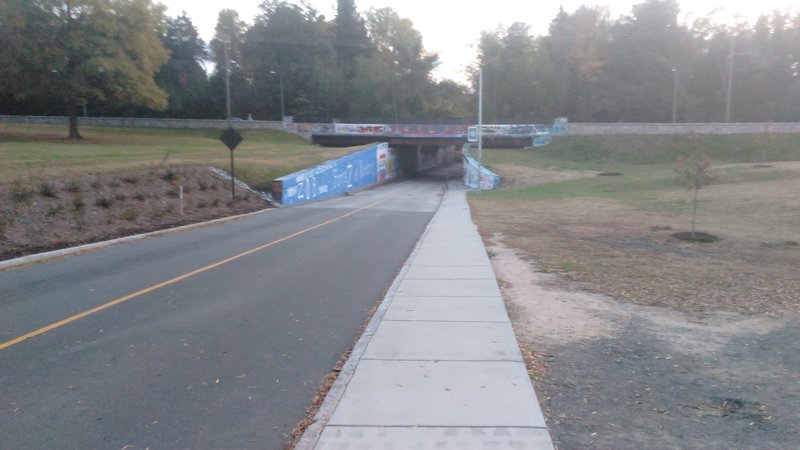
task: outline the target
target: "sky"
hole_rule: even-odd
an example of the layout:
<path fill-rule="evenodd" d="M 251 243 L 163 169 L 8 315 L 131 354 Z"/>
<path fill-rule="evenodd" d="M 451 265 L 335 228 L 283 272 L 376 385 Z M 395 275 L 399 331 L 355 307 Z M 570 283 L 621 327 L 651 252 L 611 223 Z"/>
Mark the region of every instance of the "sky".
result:
<path fill-rule="evenodd" d="M 452 79 L 459 82 L 466 82 L 465 70 L 476 60 L 476 45 L 482 31 L 489 31 L 518 22 L 529 24 L 535 35 L 546 34 L 550 23 L 562 5 L 566 12 L 573 12 L 582 4 L 606 6 L 612 19 L 631 13 L 631 6 L 643 1 L 619 0 L 594 1 L 590 0 L 492 0 L 482 3 L 486 6 L 474 6 L 460 0 L 405 0 L 393 2 L 386 0 L 356 0 L 357 10 L 362 13 L 372 8 L 392 7 L 402 17 L 410 19 L 422 36 L 425 49 L 438 54 L 440 63 L 434 70 L 434 77 L 438 79 Z M 697 17 L 712 16 L 716 23 L 729 23 L 755 20 L 762 13 L 769 13 L 774 10 L 798 12 L 797 0 L 679 0 L 682 22 L 691 23 Z M 219 10 L 224 8 L 236 10 L 242 20 L 251 25 L 262 0 L 227 0 L 223 2 L 209 2 L 193 0 L 154 0 L 167 7 L 167 15 L 175 17 L 185 10 L 206 43 L 212 39 Z M 335 18 L 336 0 L 305 0 L 330 20 Z"/>

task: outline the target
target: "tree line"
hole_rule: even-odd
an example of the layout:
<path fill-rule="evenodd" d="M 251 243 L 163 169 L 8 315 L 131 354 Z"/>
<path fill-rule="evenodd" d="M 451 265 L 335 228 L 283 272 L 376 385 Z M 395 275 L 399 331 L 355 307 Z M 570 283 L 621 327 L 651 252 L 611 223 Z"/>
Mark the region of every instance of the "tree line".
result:
<path fill-rule="evenodd" d="M 301 120 L 325 120 L 354 117 L 394 121 L 431 120 L 452 114 L 453 110 L 468 111 L 468 88 L 449 81 L 435 82 L 430 75 L 438 56 L 423 49 L 422 37 L 410 21 L 389 8 L 375 9 L 359 15 L 353 0 L 339 0 L 336 18 L 330 21 L 306 3 L 299 5 L 280 0 L 264 0 L 252 25 L 245 24 L 234 10 L 224 9 L 219 13 L 214 39 L 205 44 L 187 14 L 166 18 L 163 7 L 148 0 L 7 0 L 0 4 L 0 66 L 0 113 L 13 114 L 70 115 L 72 125 L 71 136 L 78 136 L 76 117 L 86 111 L 89 115 L 191 118 L 224 118 L 226 114 L 225 78 L 229 75 L 232 116 L 277 121 L 284 112 Z"/>
<path fill-rule="evenodd" d="M 576 122 L 669 122 L 674 118 L 680 122 L 789 122 L 800 121 L 800 13 L 794 16 L 777 11 L 760 17 L 754 25 L 714 25 L 709 18 L 699 18 L 690 25 L 680 23 L 677 0 L 649 0 L 633 6 L 630 14 L 612 21 L 604 8 L 582 6 L 571 14 L 561 10 L 552 21 L 547 36 L 532 36 L 528 25 L 518 23 L 504 29 L 483 33 L 479 45 L 478 64 L 484 69 L 485 113 L 490 120 L 519 120 L 565 116 Z"/>
<path fill-rule="evenodd" d="M 65 114 L 73 117 L 74 135 L 78 136 L 76 116 L 86 110 L 90 115 L 195 118 L 223 118 L 225 114 L 225 77 L 229 73 L 232 115 L 278 121 L 283 113 L 304 120 L 326 121 L 331 119 L 398 122 L 431 121 L 474 121 L 479 67 L 484 77 L 484 113 L 486 122 L 547 122 L 560 115 L 580 122 L 670 122 L 759 121 L 800 121 L 800 17 L 778 12 L 763 16 L 753 25 L 720 26 L 703 17 L 690 24 L 680 23 L 677 0 L 648 0 L 633 6 L 630 14 L 612 20 L 605 8 L 584 6 L 571 13 L 560 10 L 545 36 L 534 36 L 529 25 L 518 23 L 482 33 L 468 86 L 448 80 L 436 81 L 431 75 L 439 56 L 426 50 L 412 22 L 389 7 L 358 13 L 354 0 L 339 0 L 335 19 L 329 20 L 309 5 L 276 0 L 264 0 L 252 24 L 245 23 L 233 9 L 221 10 L 213 39 L 205 44 L 187 14 L 167 18 L 163 7 L 148 0 L 6 0 L 0 4 L 0 114 Z"/>

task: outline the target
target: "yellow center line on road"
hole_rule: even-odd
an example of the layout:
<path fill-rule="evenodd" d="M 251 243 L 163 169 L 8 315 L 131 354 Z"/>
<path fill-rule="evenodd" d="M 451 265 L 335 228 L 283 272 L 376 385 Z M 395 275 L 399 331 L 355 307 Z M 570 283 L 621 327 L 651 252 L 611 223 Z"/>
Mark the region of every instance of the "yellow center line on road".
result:
<path fill-rule="evenodd" d="M 43 327 L 8 341 L 0 343 L 0 351 L 20 343 L 26 340 L 43 334 L 104 310 L 149 293 L 234 261 L 259 251 L 344 219 L 359 212 L 373 207 L 388 200 L 383 199 L 329 220 L 278 239 L 233 256 L 208 265 L 171 279 L 151 286 L 108 302 L 49 325 Z"/>

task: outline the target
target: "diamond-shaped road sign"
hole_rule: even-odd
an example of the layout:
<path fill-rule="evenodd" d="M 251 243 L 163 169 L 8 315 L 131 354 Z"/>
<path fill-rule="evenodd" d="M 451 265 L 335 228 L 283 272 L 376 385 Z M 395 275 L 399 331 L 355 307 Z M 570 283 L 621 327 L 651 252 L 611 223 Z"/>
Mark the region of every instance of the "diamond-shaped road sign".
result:
<path fill-rule="evenodd" d="M 230 127 L 222 134 L 220 139 L 232 152 L 243 140 L 243 138 L 234 128 Z"/>

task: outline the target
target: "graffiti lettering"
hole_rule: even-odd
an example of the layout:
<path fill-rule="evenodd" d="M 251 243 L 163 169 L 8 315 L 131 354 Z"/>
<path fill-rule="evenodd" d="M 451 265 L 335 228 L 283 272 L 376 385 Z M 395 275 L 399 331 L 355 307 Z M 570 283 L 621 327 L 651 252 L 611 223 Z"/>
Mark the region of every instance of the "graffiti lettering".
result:
<path fill-rule="evenodd" d="M 396 176 L 396 166 L 394 162 L 394 155 L 386 144 L 378 144 L 360 151 L 284 177 L 274 180 L 278 185 L 278 190 L 281 194 L 280 200 L 283 205 L 292 205 L 316 199 L 342 194 L 349 191 L 374 184 L 379 181 L 378 172 L 378 160 L 383 156 L 384 168 L 380 179 L 389 179 Z"/>

